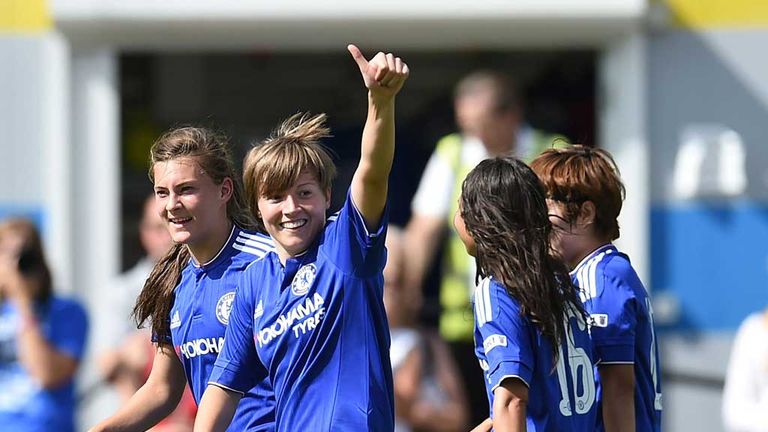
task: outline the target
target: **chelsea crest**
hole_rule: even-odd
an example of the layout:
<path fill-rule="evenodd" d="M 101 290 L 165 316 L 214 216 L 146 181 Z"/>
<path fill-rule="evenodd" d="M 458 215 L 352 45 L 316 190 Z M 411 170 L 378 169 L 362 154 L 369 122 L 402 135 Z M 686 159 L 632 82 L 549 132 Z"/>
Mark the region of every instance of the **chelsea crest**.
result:
<path fill-rule="evenodd" d="M 309 290 L 315 278 L 317 271 L 317 269 L 314 263 L 301 267 L 293 279 L 291 287 L 291 291 L 294 295 L 299 296 L 305 295 Z"/>
<path fill-rule="evenodd" d="M 229 318 L 233 302 L 235 295 L 235 291 L 224 294 L 218 301 L 216 307 L 216 316 L 219 321 L 224 325 L 228 325 Z"/>

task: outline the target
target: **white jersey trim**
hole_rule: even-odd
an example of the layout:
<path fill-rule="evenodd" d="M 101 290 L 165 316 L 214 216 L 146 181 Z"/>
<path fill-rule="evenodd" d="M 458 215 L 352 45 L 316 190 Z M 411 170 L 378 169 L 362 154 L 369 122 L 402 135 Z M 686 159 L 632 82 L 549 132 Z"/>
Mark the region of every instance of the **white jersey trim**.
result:
<path fill-rule="evenodd" d="M 503 382 L 503 381 L 509 378 L 516 378 L 523 382 L 530 390 L 530 384 L 524 379 L 520 376 L 515 374 L 508 374 L 510 375 L 505 375 L 501 377 L 500 378 L 495 385 L 493 385 L 491 389 L 491 393 L 493 393 L 497 387 L 498 388 Z"/>
<path fill-rule="evenodd" d="M 213 381 L 209 381 L 207 385 L 212 385 L 231 392 L 237 393 L 241 395 L 243 395 L 246 393 L 231 388 L 221 384 Z"/>
<path fill-rule="evenodd" d="M 226 248 L 232 238 L 236 228 L 235 224 L 232 224 L 232 228 L 230 234 L 227 239 L 219 250 L 214 257 L 206 262 L 201 264 L 196 262 L 193 256 L 192 261 L 194 266 L 199 268 L 204 267 L 210 264 L 216 260 Z"/>
<path fill-rule="evenodd" d="M 482 327 L 485 324 L 493 319 L 493 312 L 490 297 L 490 278 L 484 278 L 475 290 L 475 310 L 477 317 L 478 327 Z"/>

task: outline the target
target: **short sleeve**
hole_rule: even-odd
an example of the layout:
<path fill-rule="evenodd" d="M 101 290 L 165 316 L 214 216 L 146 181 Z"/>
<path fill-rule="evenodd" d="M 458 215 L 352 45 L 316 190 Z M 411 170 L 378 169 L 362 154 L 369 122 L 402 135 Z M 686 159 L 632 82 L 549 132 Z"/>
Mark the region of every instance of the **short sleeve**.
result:
<path fill-rule="evenodd" d="M 449 135 L 438 142 L 435 150 L 428 161 L 411 204 L 412 213 L 420 215 L 441 218 L 447 218 L 451 207 L 451 201 L 455 184 L 455 174 L 451 161 L 452 157 L 459 158 L 451 153 L 460 149 L 461 143 L 453 144 L 450 140 L 461 140 L 459 135 Z M 456 150 L 448 147 L 455 146 Z"/>
<path fill-rule="evenodd" d="M 332 217 L 325 230 L 325 237 L 321 246 L 323 253 L 333 261 L 336 266 L 346 273 L 362 277 L 367 277 L 382 271 L 386 260 L 386 252 L 384 246 L 388 220 L 388 205 L 384 209 L 378 225 L 374 230 L 369 230 L 362 215 L 356 207 L 351 196 L 351 190 L 348 190 L 346 199 L 340 211 Z"/>
<path fill-rule="evenodd" d="M 502 287 L 486 280 L 477 288 L 474 300 L 476 323 L 482 346 L 488 365 L 488 378 L 493 392 L 506 378 L 515 377 L 521 379 L 526 385 L 530 386 L 535 362 L 531 323 L 519 314 L 519 308 Z"/>
<path fill-rule="evenodd" d="M 50 312 L 50 343 L 59 351 L 76 359 L 80 359 L 85 351 L 88 329 L 88 322 L 87 315 L 84 309 L 80 304 L 73 300 L 59 300 L 52 304 Z"/>
<path fill-rule="evenodd" d="M 604 274 L 598 283 L 602 284 L 596 296 L 586 301 L 585 306 L 590 315 L 591 327 L 591 333 L 596 353 L 602 364 L 627 364 L 634 363 L 634 352 L 635 336 L 638 319 L 637 315 L 638 311 L 636 299 L 626 282 L 620 276 Z"/>
<path fill-rule="evenodd" d="M 261 363 L 257 354 L 253 335 L 254 323 L 254 290 L 253 285 L 256 279 L 255 275 L 260 263 L 256 261 L 243 272 L 236 292 L 225 335 L 223 348 L 216 361 L 210 376 L 209 383 L 242 393 L 246 392 L 267 375 L 266 370 Z"/>

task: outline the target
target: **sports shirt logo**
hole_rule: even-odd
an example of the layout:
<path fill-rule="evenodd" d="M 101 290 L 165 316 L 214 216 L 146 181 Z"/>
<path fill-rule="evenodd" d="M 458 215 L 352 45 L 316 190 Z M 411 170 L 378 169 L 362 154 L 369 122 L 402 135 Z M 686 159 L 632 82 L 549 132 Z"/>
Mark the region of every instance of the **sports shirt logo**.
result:
<path fill-rule="evenodd" d="M 235 295 L 235 291 L 224 294 L 218 301 L 216 307 L 216 316 L 219 321 L 224 325 L 228 325 L 229 318 L 233 302 Z"/>
<path fill-rule="evenodd" d="M 291 287 L 291 291 L 294 295 L 299 296 L 306 295 L 315 278 L 317 271 L 317 269 L 314 263 L 312 263 L 301 267 L 293 279 Z"/>
<path fill-rule="evenodd" d="M 181 325 L 180 316 L 178 311 L 179 310 L 175 311 L 172 317 L 170 324 L 170 329 L 174 329 L 180 327 Z"/>

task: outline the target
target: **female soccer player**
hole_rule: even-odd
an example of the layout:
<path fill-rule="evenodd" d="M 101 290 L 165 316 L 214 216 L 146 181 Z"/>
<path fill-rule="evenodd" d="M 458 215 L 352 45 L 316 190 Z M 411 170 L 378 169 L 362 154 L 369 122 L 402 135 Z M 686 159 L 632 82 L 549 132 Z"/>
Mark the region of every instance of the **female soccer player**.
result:
<path fill-rule="evenodd" d="M 570 281 L 565 264 L 551 254 L 550 240 L 551 228 L 548 220 L 544 189 L 532 170 L 516 158 L 496 158 L 481 162 L 464 180 L 454 225 L 469 254 L 476 257 L 479 283 L 473 296 L 476 352 L 484 375 L 494 431 L 594 431 L 596 419 L 592 348 L 586 324 L 586 314 Z M 485 422 L 474 430 L 490 430 L 490 422 Z"/>
<path fill-rule="evenodd" d="M 248 267 L 237 293 L 223 350 L 219 356 L 196 418 L 195 430 L 223 430 L 242 392 L 268 375 L 276 396 L 276 431 L 393 431 L 393 389 L 389 353 L 389 332 L 382 300 L 382 271 L 385 261 L 386 211 L 387 184 L 394 151 L 394 100 L 410 72 L 405 62 L 391 54 L 378 53 L 369 63 L 353 44 L 348 48 L 361 71 L 368 94 L 368 114 L 362 138 L 361 157 L 343 207 L 327 225 L 325 213 L 329 206 L 334 165 L 319 140 L 328 135 L 323 115 L 312 117 L 297 115 L 287 120 L 268 141 L 250 151 L 245 164 L 245 178 L 252 209 L 256 211 L 274 240 L 276 250 Z"/>
<path fill-rule="evenodd" d="M 88 325 L 86 312 L 79 303 L 54 294 L 52 275 L 45 258 L 42 242 L 37 228 L 30 220 L 11 218 L 0 223 L 0 389 L 0 429 L 7 431 L 41 431 L 74 432 L 76 411 L 75 378 L 85 347 Z"/>
<path fill-rule="evenodd" d="M 207 129 L 188 127 L 169 131 L 152 146 L 150 178 L 153 182 L 158 209 L 175 243 L 170 252 L 155 265 L 137 301 L 134 313 L 139 323 L 150 320 L 157 351 L 148 380 L 116 414 L 95 427 L 94 431 L 144 431 L 168 415 L 177 405 L 187 382 L 199 404 L 215 360 L 222 346 L 237 281 L 248 264 L 273 249 L 269 237 L 245 229 L 253 224 L 245 205 L 241 184 L 231 161 L 227 141 Z M 272 431 L 274 426 L 274 397 L 266 382 L 254 382 L 238 405 L 231 431 Z"/>
<path fill-rule="evenodd" d="M 659 375 L 659 360 L 648 293 L 632 267 L 627 256 L 619 252 L 611 242 L 619 237 L 618 217 L 622 204 L 624 188 L 614 161 L 607 151 L 576 145 L 568 148 L 547 150 L 532 162 L 532 167 L 546 186 L 550 216 L 556 234 L 553 245 L 572 269 L 571 277 L 580 290 L 581 299 L 590 315 L 591 335 L 598 356 L 601 360 L 598 370 L 598 408 L 602 410 L 598 430 L 647 432 L 660 430 L 662 405 Z"/>

